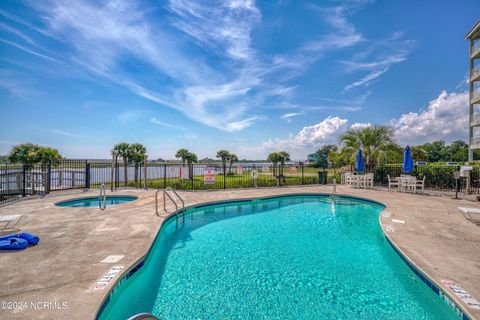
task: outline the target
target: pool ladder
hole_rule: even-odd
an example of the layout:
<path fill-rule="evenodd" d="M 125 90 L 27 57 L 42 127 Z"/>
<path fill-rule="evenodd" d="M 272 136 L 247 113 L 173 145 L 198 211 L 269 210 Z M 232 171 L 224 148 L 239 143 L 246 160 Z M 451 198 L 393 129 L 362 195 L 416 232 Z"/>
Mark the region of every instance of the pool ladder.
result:
<path fill-rule="evenodd" d="M 106 209 L 106 193 L 105 184 L 102 183 L 100 187 L 99 203 L 99 207 L 102 211 Z"/>
<path fill-rule="evenodd" d="M 149 313 L 142 313 L 135 315 L 127 319 L 130 320 L 160 320 L 157 317 Z"/>
<path fill-rule="evenodd" d="M 178 227 L 178 216 L 181 211 L 183 213 L 182 217 L 183 217 L 182 223 L 185 219 L 184 207 L 185 209 L 185 204 L 183 200 L 175 190 L 169 187 L 166 188 L 157 190 L 155 194 L 155 207 L 156 215 L 159 216 L 158 207 L 158 195 L 161 191 L 163 194 L 163 208 L 165 212 L 167 212 L 166 207 L 166 198 L 168 197 L 170 200 L 174 205 L 176 209 L 175 213 L 177 225 Z M 180 211 L 176 200 L 180 200 L 182 207 Z M 169 193 L 171 192 L 172 194 Z"/>

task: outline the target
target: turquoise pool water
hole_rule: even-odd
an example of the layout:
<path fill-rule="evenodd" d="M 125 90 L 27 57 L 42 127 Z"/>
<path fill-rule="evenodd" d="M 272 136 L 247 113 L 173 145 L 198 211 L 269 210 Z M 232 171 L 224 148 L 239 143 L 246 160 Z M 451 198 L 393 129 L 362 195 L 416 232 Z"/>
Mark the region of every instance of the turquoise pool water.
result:
<path fill-rule="evenodd" d="M 54 205 L 64 207 L 99 207 L 100 203 L 99 197 L 92 197 L 88 198 L 82 198 L 64 201 L 59 202 Z M 115 205 L 136 200 L 139 199 L 135 196 L 106 196 L 106 205 L 109 206 Z M 103 204 L 103 198 L 102 201 Z"/>
<path fill-rule="evenodd" d="M 149 312 L 163 319 L 459 319 L 453 310 L 409 269 L 384 238 L 377 218 L 384 207 L 371 202 L 342 198 L 335 206 L 324 196 L 289 196 L 250 202 L 228 203 L 192 209 L 187 213 L 185 223 L 176 228 L 175 219 L 170 219 L 162 229 L 141 268 L 121 281 L 113 291 L 107 304 L 99 315 L 99 319 L 124 319 L 141 312 Z"/>

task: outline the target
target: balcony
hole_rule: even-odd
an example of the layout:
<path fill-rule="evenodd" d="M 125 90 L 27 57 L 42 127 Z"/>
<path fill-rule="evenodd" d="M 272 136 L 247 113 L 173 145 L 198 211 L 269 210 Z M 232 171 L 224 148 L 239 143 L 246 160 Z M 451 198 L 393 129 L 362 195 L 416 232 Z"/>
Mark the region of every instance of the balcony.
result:
<path fill-rule="evenodd" d="M 478 44 L 477 44 L 473 46 L 472 45 L 471 52 L 471 59 L 478 58 L 480 57 L 480 43 Z"/>
<path fill-rule="evenodd" d="M 480 114 L 473 114 L 471 117 L 470 121 L 470 125 L 472 126 L 476 126 L 480 125 Z"/>
<path fill-rule="evenodd" d="M 472 137 L 471 140 L 470 148 L 473 149 L 480 149 L 480 137 L 476 136 L 474 137 Z"/>
<path fill-rule="evenodd" d="M 480 80 L 480 65 L 478 66 L 476 66 L 472 71 L 470 79 L 471 82 L 475 81 Z"/>
<path fill-rule="evenodd" d="M 471 104 L 473 104 L 480 103 L 480 89 L 477 89 L 472 92 Z"/>

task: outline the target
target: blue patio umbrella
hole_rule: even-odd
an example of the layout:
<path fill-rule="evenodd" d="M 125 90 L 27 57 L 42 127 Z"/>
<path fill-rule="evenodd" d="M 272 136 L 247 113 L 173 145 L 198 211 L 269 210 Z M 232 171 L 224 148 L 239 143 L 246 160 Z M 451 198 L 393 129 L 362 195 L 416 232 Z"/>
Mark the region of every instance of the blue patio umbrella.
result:
<path fill-rule="evenodd" d="M 413 159 L 411 153 L 410 147 L 407 145 L 404 152 L 403 169 L 403 173 L 408 174 L 406 173 L 410 173 L 413 170 L 414 166 Z"/>
<path fill-rule="evenodd" d="M 357 172 L 363 172 L 364 170 L 364 166 L 363 155 L 361 149 L 359 149 L 357 154 L 356 161 L 356 168 Z"/>

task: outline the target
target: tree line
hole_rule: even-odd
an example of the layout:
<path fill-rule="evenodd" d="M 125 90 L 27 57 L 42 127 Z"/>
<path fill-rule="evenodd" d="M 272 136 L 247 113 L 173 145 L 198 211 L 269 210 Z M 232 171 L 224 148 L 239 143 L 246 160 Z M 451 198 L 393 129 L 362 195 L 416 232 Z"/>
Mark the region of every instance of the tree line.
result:
<path fill-rule="evenodd" d="M 394 139 L 392 129 L 386 126 L 382 126 L 374 125 L 359 130 L 351 129 L 347 130 L 340 138 L 340 146 L 333 144 L 324 145 L 316 151 L 318 159 L 315 165 L 321 167 L 332 164 L 341 166 L 351 164 L 355 162 L 355 157 L 359 149 L 362 150 L 367 170 L 371 170 L 375 165 L 403 163 L 404 147 L 400 146 Z M 440 140 L 418 145 L 410 146 L 414 161 L 439 162 L 464 162 L 468 160 L 468 146 L 465 142 L 460 140 L 454 141 L 448 146 L 444 141 Z"/>

